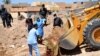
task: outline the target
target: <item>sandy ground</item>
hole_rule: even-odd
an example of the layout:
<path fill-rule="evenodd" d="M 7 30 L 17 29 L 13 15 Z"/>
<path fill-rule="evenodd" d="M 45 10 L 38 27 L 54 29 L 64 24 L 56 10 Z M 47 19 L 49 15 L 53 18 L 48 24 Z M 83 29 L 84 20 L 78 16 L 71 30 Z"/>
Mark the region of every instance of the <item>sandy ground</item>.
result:
<path fill-rule="evenodd" d="M 21 21 L 17 20 L 19 19 L 14 19 L 14 22 L 12 23 L 13 27 L 9 28 L 4 28 L 2 25 L 1 20 L 0 23 L 0 56 L 28 56 L 28 48 L 26 40 L 27 39 L 26 35 L 27 37 L 27 28 L 25 26 L 25 19 Z M 86 47 L 82 48 L 78 50 L 77 48 L 76 50 L 72 52 L 71 50 L 70 55 L 75 56 L 100 56 L 100 51 L 98 50 L 94 51 L 92 50 L 87 52 L 86 49 Z M 52 27 L 53 23 L 53 16 L 48 16 L 48 23 L 49 25 L 44 27 L 44 33 L 45 31 L 44 38 L 49 38 L 50 36 L 54 36 L 52 35 L 53 25 Z M 41 56 L 46 56 L 46 46 L 44 45 L 38 45 L 40 50 Z M 61 17 L 64 22 L 65 25 L 66 22 L 66 18 L 65 20 L 64 15 L 59 16 Z M 54 34 L 55 38 L 57 38 L 57 35 L 55 35 Z M 56 31 L 60 31 L 62 30 L 58 30 Z M 61 33 L 63 32 L 59 33 L 59 34 L 63 34 Z M 64 56 L 66 56 L 65 54 Z M 33 53 L 34 55 L 34 52 Z"/>

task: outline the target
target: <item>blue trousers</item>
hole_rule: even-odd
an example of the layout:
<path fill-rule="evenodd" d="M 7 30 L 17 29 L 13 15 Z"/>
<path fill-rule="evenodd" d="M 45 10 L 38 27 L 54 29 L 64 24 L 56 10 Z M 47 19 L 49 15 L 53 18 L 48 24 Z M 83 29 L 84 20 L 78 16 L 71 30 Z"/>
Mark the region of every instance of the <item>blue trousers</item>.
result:
<path fill-rule="evenodd" d="M 36 56 L 40 56 L 39 47 L 38 49 L 38 44 L 37 43 L 35 44 L 28 44 L 29 48 L 29 56 L 32 56 L 32 49 L 34 49 Z"/>

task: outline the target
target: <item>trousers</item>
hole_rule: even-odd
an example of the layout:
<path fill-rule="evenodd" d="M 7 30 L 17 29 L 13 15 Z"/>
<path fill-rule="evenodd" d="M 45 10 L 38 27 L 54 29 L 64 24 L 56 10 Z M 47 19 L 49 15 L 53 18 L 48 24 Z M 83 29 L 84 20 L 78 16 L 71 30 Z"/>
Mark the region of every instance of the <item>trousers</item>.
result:
<path fill-rule="evenodd" d="M 37 43 L 35 44 L 28 44 L 29 48 L 29 56 L 32 56 L 32 50 L 34 49 L 36 56 L 40 56 L 39 47 L 38 49 L 38 44 Z"/>

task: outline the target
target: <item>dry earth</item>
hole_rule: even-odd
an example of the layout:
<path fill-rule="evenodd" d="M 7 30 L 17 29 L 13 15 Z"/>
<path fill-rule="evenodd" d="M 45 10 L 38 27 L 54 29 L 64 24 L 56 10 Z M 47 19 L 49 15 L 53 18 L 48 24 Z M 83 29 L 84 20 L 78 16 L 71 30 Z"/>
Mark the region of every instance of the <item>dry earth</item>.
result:
<path fill-rule="evenodd" d="M 0 56 L 28 56 L 28 49 L 26 39 L 27 39 L 26 35 L 27 37 L 27 31 L 25 25 L 25 19 L 21 21 L 20 21 L 16 19 L 15 18 L 13 24 L 12 22 L 13 27 L 9 28 L 3 28 L 1 21 L 0 22 Z M 58 31 L 54 33 L 56 34 L 52 34 L 53 30 L 52 32 L 53 28 L 52 26 L 53 24 L 53 17 L 52 16 L 48 16 L 48 23 L 49 25 L 44 27 L 44 33 L 45 31 L 44 38 L 49 39 L 53 42 L 55 43 L 58 38 L 58 36 L 61 36 L 63 31 L 64 30 L 59 29 L 59 28 L 55 31 Z M 71 52 L 71 53 L 70 55 L 75 56 L 100 56 L 100 51 L 92 51 L 86 52 L 85 49 L 87 48 L 82 48 L 80 49 L 81 53 L 79 51 L 79 54 L 77 49 L 76 51 L 75 49 L 75 52 Z M 46 46 L 44 45 L 39 45 L 39 49 L 40 49 L 41 56 L 46 56 Z M 60 15 L 60 16 L 64 22 L 64 24 L 65 24 L 67 20 L 65 19 L 63 15 Z M 74 53 L 77 52 L 78 54 L 71 54 L 73 53 Z"/>

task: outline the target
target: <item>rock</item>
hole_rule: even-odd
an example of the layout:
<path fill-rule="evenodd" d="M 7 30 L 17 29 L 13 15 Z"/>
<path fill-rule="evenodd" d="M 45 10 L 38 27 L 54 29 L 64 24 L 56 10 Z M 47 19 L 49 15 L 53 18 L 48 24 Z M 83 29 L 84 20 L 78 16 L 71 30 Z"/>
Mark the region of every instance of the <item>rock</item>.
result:
<path fill-rule="evenodd" d="M 15 48 L 15 45 L 11 45 L 8 47 L 12 48 Z"/>

